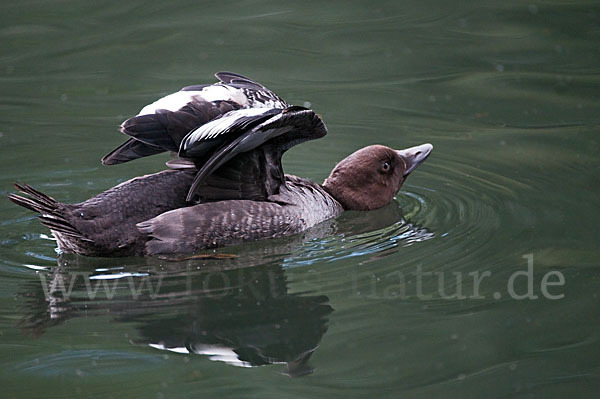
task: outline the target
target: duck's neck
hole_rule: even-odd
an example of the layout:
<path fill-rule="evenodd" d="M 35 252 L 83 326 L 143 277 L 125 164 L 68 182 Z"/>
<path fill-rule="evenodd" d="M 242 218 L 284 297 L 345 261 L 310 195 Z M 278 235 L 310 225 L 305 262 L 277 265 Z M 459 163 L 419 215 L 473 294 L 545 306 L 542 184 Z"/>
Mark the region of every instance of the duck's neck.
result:
<path fill-rule="evenodd" d="M 356 197 L 356 192 L 352 189 L 344 185 L 337 184 L 334 178 L 329 177 L 321 185 L 326 192 L 338 202 L 340 203 L 345 210 L 361 210 L 366 209 L 361 206 Z"/>

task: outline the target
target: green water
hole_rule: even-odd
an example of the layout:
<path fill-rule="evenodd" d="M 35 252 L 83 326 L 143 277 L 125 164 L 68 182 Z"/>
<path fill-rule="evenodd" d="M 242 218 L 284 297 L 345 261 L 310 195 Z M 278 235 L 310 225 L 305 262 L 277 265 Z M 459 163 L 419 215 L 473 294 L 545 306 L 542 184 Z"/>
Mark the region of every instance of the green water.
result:
<path fill-rule="evenodd" d="M 26 182 L 65 202 L 78 202 L 134 176 L 162 170 L 166 155 L 103 168 L 98 159 L 123 141 L 116 126 L 149 102 L 182 86 L 213 81 L 212 73 L 227 69 L 253 77 L 295 105 L 309 102 L 330 128 L 326 138 L 293 148 L 283 160 L 287 172 L 321 181 L 339 159 L 360 147 L 376 143 L 402 148 L 431 141 L 435 148 L 430 158 L 409 178 L 393 204 L 376 212 L 347 214 L 304 235 L 224 249 L 220 253 L 237 257 L 169 262 L 158 259 L 93 259 L 56 255 L 55 243 L 31 213 L 0 199 L 0 381 L 3 397 L 280 397 L 533 398 L 596 397 L 600 383 L 600 253 L 599 248 L 600 2 L 574 1 L 247 2 L 23 1 L 0 4 L 0 195 L 14 192 L 13 181 Z"/>

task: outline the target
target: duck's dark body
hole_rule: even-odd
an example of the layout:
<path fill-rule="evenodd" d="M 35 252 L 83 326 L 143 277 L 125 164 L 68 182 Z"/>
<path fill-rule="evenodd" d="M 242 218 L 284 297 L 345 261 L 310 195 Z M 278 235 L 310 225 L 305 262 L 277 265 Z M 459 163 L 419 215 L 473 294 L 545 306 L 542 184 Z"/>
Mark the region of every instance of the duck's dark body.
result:
<path fill-rule="evenodd" d="M 66 253 L 77 253 L 92 256 L 124 256 L 144 254 L 147 237 L 137 229 L 136 224 L 145 221 L 165 212 L 187 206 L 185 199 L 188 189 L 195 175 L 188 171 L 167 170 L 157 173 L 131 179 L 83 202 L 74 204 L 63 204 L 28 186 L 17 186 L 20 190 L 29 195 L 29 199 L 11 193 L 8 198 L 18 204 L 41 214 L 40 219 L 43 225 L 49 228 L 57 240 L 59 249 Z"/>
<path fill-rule="evenodd" d="M 190 206 L 185 200 L 188 189 L 194 177 L 194 171 L 167 170 L 158 173 L 129 180 L 81 203 L 73 204 L 61 203 L 28 186 L 17 186 L 31 198 L 11 194 L 9 198 L 15 203 L 42 214 L 40 218 L 43 224 L 49 228 L 57 239 L 59 249 L 66 253 L 77 253 L 92 256 L 122 256 L 190 253 L 205 249 L 265 238 L 274 238 L 301 232 L 325 220 L 339 216 L 343 210 L 342 206 L 321 187 L 310 180 L 288 175 L 278 194 L 272 195 L 265 200 L 238 199 L 206 202 Z"/>

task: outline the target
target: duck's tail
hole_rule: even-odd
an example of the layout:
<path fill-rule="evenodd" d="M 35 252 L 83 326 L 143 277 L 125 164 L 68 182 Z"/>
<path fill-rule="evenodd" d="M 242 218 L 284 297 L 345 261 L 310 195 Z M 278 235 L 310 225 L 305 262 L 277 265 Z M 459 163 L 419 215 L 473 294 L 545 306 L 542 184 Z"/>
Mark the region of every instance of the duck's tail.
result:
<path fill-rule="evenodd" d="M 9 194 L 7 199 L 18 205 L 40 214 L 39 218 L 42 224 L 54 232 L 58 232 L 64 235 L 76 238 L 80 240 L 91 241 L 85 237 L 66 219 L 60 202 L 26 184 L 15 183 L 16 188 L 28 197 L 15 194 Z"/>

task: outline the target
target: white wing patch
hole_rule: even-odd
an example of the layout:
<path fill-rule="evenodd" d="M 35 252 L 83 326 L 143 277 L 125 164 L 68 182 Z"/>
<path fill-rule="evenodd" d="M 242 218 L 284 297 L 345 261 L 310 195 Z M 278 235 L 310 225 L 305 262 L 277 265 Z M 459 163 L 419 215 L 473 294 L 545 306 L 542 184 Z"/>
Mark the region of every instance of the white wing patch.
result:
<path fill-rule="evenodd" d="M 198 97 L 202 97 L 203 91 L 180 91 L 166 96 L 144 107 L 138 114 L 138 116 L 144 115 L 153 114 L 160 109 L 165 109 L 171 111 L 176 111 L 180 109 L 193 100 Z"/>
<path fill-rule="evenodd" d="M 181 91 L 170 94 L 146 106 L 139 112 L 137 116 L 153 114 L 160 109 L 164 109 L 172 112 L 177 111 L 193 100 L 201 98 L 208 102 L 223 101 L 231 101 L 236 103 L 243 107 L 247 107 L 249 104 L 246 96 L 241 89 L 238 89 L 224 85 L 218 84 L 208 86 L 199 91 Z"/>
<path fill-rule="evenodd" d="M 213 102 L 216 101 L 232 101 L 238 104 L 243 107 L 248 107 L 248 100 L 246 96 L 241 89 L 237 89 L 226 85 L 219 84 L 215 84 L 210 86 L 205 87 L 202 91 L 202 97 L 207 101 Z"/>
<path fill-rule="evenodd" d="M 237 121 L 241 118 L 245 117 L 261 115 L 271 110 L 266 108 L 250 108 L 232 111 L 225 114 L 221 117 L 211 121 L 201 126 L 188 135 L 185 140 L 183 149 L 187 150 L 191 144 L 196 142 L 214 138 L 225 132 Z"/>

